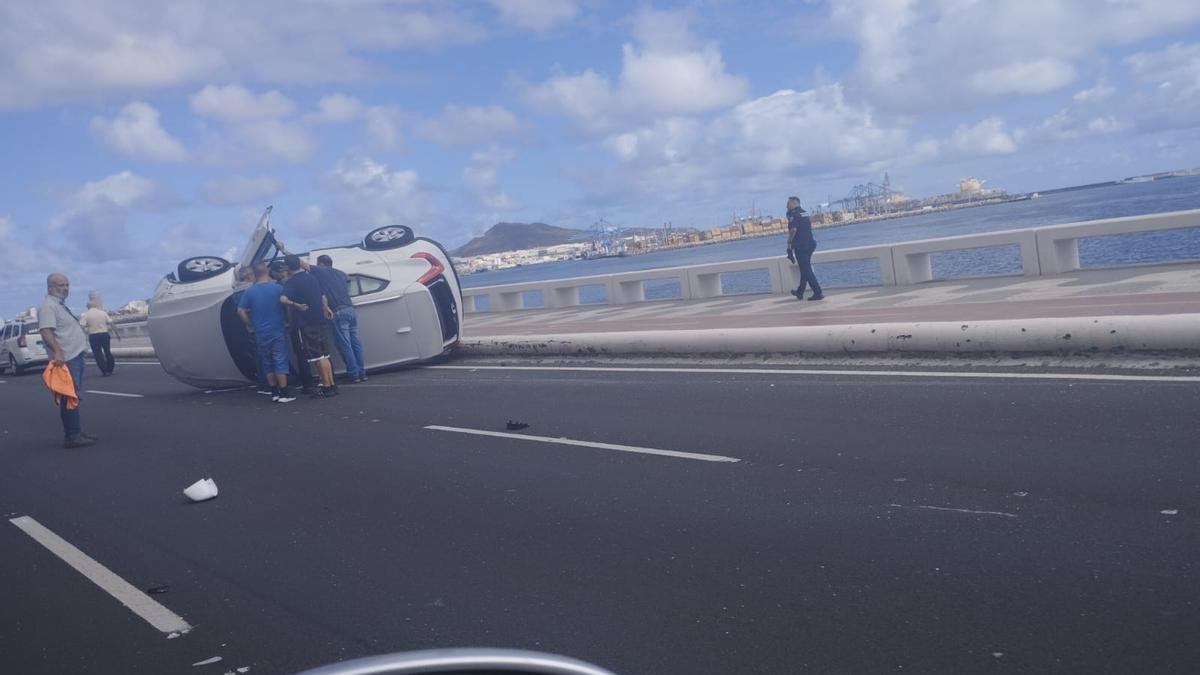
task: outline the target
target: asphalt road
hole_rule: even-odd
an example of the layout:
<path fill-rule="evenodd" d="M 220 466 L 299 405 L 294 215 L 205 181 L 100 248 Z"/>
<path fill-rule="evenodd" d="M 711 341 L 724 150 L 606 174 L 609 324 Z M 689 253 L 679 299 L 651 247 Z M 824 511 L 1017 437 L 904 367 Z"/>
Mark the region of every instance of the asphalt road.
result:
<path fill-rule="evenodd" d="M 85 388 L 140 396 L 84 395 L 84 429 L 103 439 L 93 449 L 63 450 L 56 411 L 36 374 L 0 379 L 0 673 L 45 673 L 286 673 L 351 657 L 442 646 L 507 646 L 569 654 L 626 674 L 850 672 L 1197 672 L 1200 668 L 1200 460 L 1200 383 L 765 373 L 596 372 L 496 369 L 420 369 L 381 374 L 333 399 L 277 405 L 249 390 L 206 394 L 174 382 L 155 365 L 120 364 L 115 377 L 100 379 L 91 367 Z M 194 628 L 169 639 L 9 521 L 30 517 L 139 589 L 169 587 L 153 598 Z M 504 433 L 508 419 L 530 424 L 515 434 L 610 444 L 593 447 L 427 429 L 429 425 Z M 221 489 L 218 499 L 191 505 L 180 490 L 210 475 Z M 636 453 L 635 448 L 736 458 L 737 462 Z"/>

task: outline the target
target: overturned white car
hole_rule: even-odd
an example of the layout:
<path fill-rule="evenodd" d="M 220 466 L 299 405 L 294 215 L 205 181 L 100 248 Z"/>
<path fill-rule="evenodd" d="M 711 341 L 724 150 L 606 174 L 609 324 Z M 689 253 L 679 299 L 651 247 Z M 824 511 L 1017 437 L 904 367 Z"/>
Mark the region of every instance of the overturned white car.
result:
<path fill-rule="evenodd" d="M 363 343 L 367 370 L 421 361 L 445 354 L 457 345 L 460 335 L 461 289 L 449 256 L 436 241 L 415 236 L 409 227 L 394 225 L 371 230 L 358 245 L 313 250 L 299 255 L 314 265 L 319 255 L 329 255 L 335 267 L 347 273 L 351 299 L 358 313 L 358 333 Z M 180 263 L 177 270 L 160 281 L 149 304 L 148 330 L 157 357 L 168 374 L 196 387 L 214 387 L 243 384 L 254 379 L 256 370 L 253 339 L 236 313 L 241 294 L 250 284 L 240 280 L 241 270 L 259 262 L 281 257 L 270 227 L 270 208 L 266 209 L 238 262 L 211 256 L 192 257 Z M 333 355 L 335 373 L 346 370 L 338 354 Z"/>

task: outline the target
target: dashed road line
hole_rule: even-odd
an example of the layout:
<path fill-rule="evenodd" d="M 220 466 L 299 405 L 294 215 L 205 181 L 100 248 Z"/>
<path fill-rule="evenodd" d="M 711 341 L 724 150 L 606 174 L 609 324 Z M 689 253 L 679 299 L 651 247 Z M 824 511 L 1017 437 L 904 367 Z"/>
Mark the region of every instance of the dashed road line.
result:
<path fill-rule="evenodd" d="M 145 395 L 140 394 L 117 392 L 98 390 L 85 390 L 85 393 L 132 398 L 143 398 Z"/>
<path fill-rule="evenodd" d="M 711 462 L 724 462 L 731 463 L 740 462 L 740 458 L 711 454 L 686 452 L 634 446 L 578 440 L 561 437 L 549 437 L 491 431 L 485 430 L 434 425 L 428 425 L 424 429 L 466 434 L 556 444 L 612 450 L 633 453 L 654 455 Z"/>
<path fill-rule="evenodd" d="M 168 609 L 32 518 L 26 515 L 8 520 L 13 524 L 136 614 L 159 631 L 166 633 L 190 631 L 191 627 L 185 620 Z"/>

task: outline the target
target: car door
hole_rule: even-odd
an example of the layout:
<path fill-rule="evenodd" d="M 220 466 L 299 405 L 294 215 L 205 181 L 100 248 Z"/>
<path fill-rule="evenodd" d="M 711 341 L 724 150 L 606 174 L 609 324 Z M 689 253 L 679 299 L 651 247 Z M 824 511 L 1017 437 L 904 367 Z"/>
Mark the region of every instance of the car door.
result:
<path fill-rule="evenodd" d="M 271 228 L 270 219 L 273 207 L 268 206 L 260 218 L 238 260 L 239 268 L 249 267 L 255 263 L 266 259 L 275 247 L 273 232 Z"/>

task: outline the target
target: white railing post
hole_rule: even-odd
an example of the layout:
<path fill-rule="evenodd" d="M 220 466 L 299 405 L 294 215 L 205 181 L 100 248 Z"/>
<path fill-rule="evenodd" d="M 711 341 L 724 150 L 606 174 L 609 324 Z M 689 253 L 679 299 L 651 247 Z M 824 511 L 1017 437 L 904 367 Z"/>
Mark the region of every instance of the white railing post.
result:
<path fill-rule="evenodd" d="M 689 270 L 686 278 L 691 291 L 692 299 L 704 299 L 721 296 L 721 288 L 720 273 L 713 271 L 704 271 L 703 268 L 700 270 Z"/>
<path fill-rule="evenodd" d="M 543 289 L 544 304 L 547 308 L 552 307 L 557 308 L 579 306 L 579 286 L 572 285 L 563 287 L 548 286 Z"/>
<path fill-rule="evenodd" d="M 896 280 L 897 285 L 911 285 L 932 280 L 932 271 L 930 257 L 928 252 L 907 253 L 898 248 L 893 248 Z"/>

